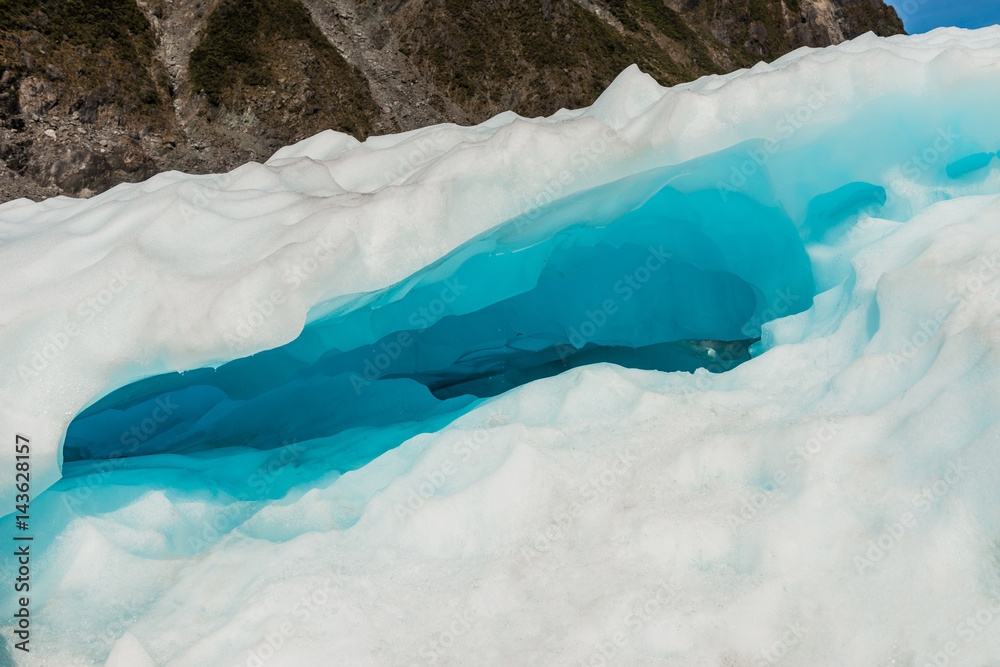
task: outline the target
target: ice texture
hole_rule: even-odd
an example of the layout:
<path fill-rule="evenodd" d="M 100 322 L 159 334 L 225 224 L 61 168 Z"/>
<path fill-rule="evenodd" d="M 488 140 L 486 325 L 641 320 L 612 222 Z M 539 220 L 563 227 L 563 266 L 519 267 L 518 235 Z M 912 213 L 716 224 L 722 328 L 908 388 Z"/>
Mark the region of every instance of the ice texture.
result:
<path fill-rule="evenodd" d="M 534 220 L 514 219 L 469 242 L 392 288 L 358 297 L 310 324 L 292 343 L 214 368 L 159 376 L 125 386 L 87 409 L 68 429 L 64 451 L 66 461 L 241 446 L 267 449 L 288 441 L 306 441 L 348 430 L 424 420 L 438 413 L 464 408 L 472 397 L 494 396 L 512 387 L 578 365 L 602 360 L 668 371 L 712 366 L 711 347 L 695 348 L 688 341 L 737 341 L 757 338 L 776 294 L 785 292 L 795 299 L 783 313 L 801 312 L 810 306 L 814 287 L 809 261 L 795 225 L 779 208 L 765 206 L 745 195 L 720 191 L 672 169 L 652 170 L 556 201 Z M 156 432 L 128 431 L 145 420 L 153 420 Z M 326 461 L 341 472 L 355 462 Z"/>
<path fill-rule="evenodd" d="M 0 206 L 2 424 L 33 439 L 34 499 L 33 651 L 22 664 L 293 665 L 766 665 L 975 665 L 1000 661 L 1000 295 L 999 28 L 880 39 L 870 34 L 826 50 L 801 49 L 772 63 L 667 89 L 630 67 L 591 108 L 526 120 L 506 112 L 477 127 L 438 126 L 363 142 L 328 131 L 224 175 L 165 174 L 85 200 L 16 201 Z M 0 583 L 5 614 L 14 607 L 9 556 Z M 750 360 L 721 343 L 756 339 Z M 10 507 L 12 474 L 0 486 Z"/>

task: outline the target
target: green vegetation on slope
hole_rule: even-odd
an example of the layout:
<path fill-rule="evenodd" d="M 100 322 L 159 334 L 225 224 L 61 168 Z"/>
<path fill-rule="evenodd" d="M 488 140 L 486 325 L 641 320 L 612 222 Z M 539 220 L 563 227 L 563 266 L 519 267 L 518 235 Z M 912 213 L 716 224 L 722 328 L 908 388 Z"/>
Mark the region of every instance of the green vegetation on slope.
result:
<path fill-rule="evenodd" d="M 223 106 L 232 111 L 249 111 L 262 120 L 283 140 L 293 140 L 331 127 L 360 137 L 369 133 L 376 110 L 367 84 L 358 71 L 343 58 L 317 28 L 305 7 L 297 0 L 223 0 L 209 16 L 200 43 L 191 53 L 189 71 L 194 89 L 203 91 L 212 105 Z"/>
<path fill-rule="evenodd" d="M 621 33 L 574 2 L 545 2 L 541 0 L 438 0 L 422 8 L 401 37 L 406 54 L 413 54 L 421 68 L 433 77 L 444 92 L 475 118 L 482 118 L 509 107 L 526 116 L 550 114 L 562 107 L 574 108 L 590 104 L 624 68 L 635 63 L 662 82 L 670 84 L 692 79 L 703 73 L 702 68 L 682 66 L 652 40 Z M 509 99 L 513 87 L 520 99 Z"/>
<path fill-rule="evenodd" d="M 815 26 L 803 15 L 799 0 L 784 0 L 784 12 L 781 3 L 770 0 L 702 0 L 699 4 L 705 20 L 726 32 L 728 51 L 734 65 L 748 67 L 761 60 L 771 61 L 803 44 L 802 37 L 795 28 L 802 28 L 808 34 L 816 35 Z M 903 26 L 892 8 L 887 6 L 880 0 L 833 0 L 832 4 L 846 38 L 851 39 L 871 29 L 882 37 L 904 33 Z M 820 37 L 818 44 L 825 44 Z M 788 26 L 787 21 L 791 21 L 793 26 Z"/>
<path fill-rule="evenodd" d="M 774 59 L 809 41 L 811 35 L 827 38 L 820 28 L 808 23 L 799 0 L 697 0 L 686 2 L 684 12 L 675 11 L 662 0 L 604 0 L 604 4 L 617 21 L 609 22 L 571 0 L 423 0 L 401 10 L 400 50 L 475 121 L 509 108 L 525 116 L 548 115 L 562 107 L 578 107 L 590 104 L 620 71 L 634 62 L 665 86 Z M 851 37 L 874 27 L 879 34 L 893 34 L 903 31 L 892 10 L 877 0 L 833 0 L 839 20 Z"/>
<path fill-rule="evenodd" d="M 714 63 L 706 45 L 706 39 L 696 34 L 676 11 L 664 4 L 662 0 L 609 0 L 609 7 L 614 15 L 627 30 L 634 32 L 644 32 L 655 39 L 655 33 L 650 33 L 641 26 L 640 22 L 650 25 L 661 35 L 676 42 L 689 51 L 693 64 L 700 74 L 720 72 L 720 68 Z"/>
<path fill-rule="evenodd" d="M 89 101 L 91 107 L 101 104 L 113 104 L 126 114 L 143 116 L 162 123 L 171 112 L 163 102 L 169 98 L 165 76 L 153 58 L 155 42 L 151 26 L 133 0 L 0 0 L 0 70 L 6 69 L 19 77 L 28 75 L 65 80 L 77 94 L 75 98 L 58 100 L 63 106 L 80 108 Z"/>
<path fill-rule="evenodd" d="M 39 0 L 0 0 L 0 25 L 9 30 L 37 30 L 46 37 L 58 41 L 64 38 L 74 45 L 83 45 L 95 49 L 112 46 L 127 52 L 141 51 L 141 56 L 148 56 L 152 51 L 153 44 L 149 24 L 133 0 L 65 0 L 61 2 L 43 2 Z"/>

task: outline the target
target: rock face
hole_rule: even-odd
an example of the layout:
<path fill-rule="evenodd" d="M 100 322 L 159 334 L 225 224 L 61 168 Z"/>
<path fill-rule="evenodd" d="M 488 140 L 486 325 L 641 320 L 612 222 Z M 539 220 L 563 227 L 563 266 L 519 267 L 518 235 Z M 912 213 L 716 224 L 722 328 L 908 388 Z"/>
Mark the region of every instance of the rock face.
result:
<path fill-rule="evenodd" d="M 530 117 L 589 104 L 623 68 L 634 62 L 665 86 L 770 60 L 801 46 L 826 46 L 872 31 L 884 36 L 903 32 L 902 22 L 881 0 L 393 0 L 93 0 L 89 2 L 16 0 L 0 5 L 0 202 L 21 196 L 88 195 L 171 168 L 197 173 L 225 170 L 250 160 L 264 160 L 277 148 L 330 127 L 362 138 L 371 134 L 407 130 L 438 122 L 475 123 L 506 109 Z"/>

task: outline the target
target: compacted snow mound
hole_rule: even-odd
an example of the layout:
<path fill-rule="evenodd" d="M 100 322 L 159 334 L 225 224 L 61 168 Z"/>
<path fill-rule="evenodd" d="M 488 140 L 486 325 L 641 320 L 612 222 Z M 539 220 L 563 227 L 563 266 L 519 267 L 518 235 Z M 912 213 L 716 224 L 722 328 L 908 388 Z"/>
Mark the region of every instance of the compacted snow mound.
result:
<path fill-rule="evenodd" d="M 869 35 L 833 48 L 797 51 L 771 64 L 667 89 L 630 67 L 591 108 L 527 121 L 507 112 L 475 128 L 443 126 L 360 142 L 328 131 L 223 176 L 162 175 L 88 199 L 0 205 L 0 258 L 8 271 L 2 289 L 0 417 L 7 433 L 31 437 L 33 473 L 33 504 L 32 654 L 15 656 L 25 664 L 302 665 L 618 664 L 723 665 L 975 665 L 1000 661 L 1000 239 L 1000 131 L 1000 28 L 881 39 Z M 10 592 L 16 564 L 8 556 L 1 585 Z M 0 482 L 8 507 L 15 496 L 12 475 Z"/>

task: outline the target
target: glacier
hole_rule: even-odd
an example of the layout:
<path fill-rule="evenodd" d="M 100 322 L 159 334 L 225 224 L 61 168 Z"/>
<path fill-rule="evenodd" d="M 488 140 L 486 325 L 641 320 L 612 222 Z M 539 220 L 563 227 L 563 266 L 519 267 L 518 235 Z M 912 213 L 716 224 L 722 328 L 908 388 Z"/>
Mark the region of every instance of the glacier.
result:
<path fill-rule="evenodd" d="M 632 66 L 591 107 L 531 120 L 506 112 L 476 127 L 438 126 L 364 141 L 327 131 L 227 174 L 198 176 L 169 172 L 86 199 L 1 204 L 0 423 L 32 442 L 32 653 L 12 648 L 15 558 L 0 558 L 4 615 L 0 659 L 24 664 L 237 665 L 667 664 L 672 665 L 984 665 L 1000 660 L 1000 304 L 1000 132 L 1000 28 L 881 38 L 870 34 L 832 48 L 799 50 L 770 64 L 665 89 Z M 16 493 L 12 474 L 0 477 L 0 500 L 11 509 Z"/>

